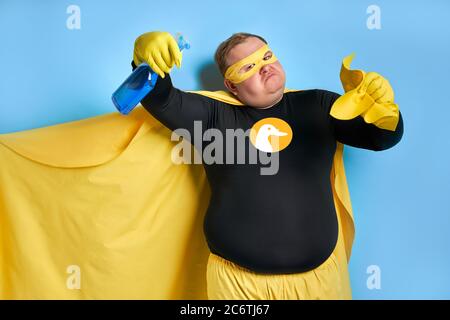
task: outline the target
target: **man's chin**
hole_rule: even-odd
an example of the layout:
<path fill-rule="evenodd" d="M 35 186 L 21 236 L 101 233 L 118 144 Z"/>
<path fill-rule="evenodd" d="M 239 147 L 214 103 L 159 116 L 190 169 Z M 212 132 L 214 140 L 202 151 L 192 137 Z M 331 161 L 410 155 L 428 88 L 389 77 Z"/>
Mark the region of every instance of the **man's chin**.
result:
<path fill-rule="evenodd" d="M 272 79 L 268 79 L 268 80 L 265 85 L 266 85 L 266 91 L 272 94 L 277 93 L 281 91 L 284 92 L 285 84 L 281 79 L 277 79 L 273 81 L 270 80 Z"/>

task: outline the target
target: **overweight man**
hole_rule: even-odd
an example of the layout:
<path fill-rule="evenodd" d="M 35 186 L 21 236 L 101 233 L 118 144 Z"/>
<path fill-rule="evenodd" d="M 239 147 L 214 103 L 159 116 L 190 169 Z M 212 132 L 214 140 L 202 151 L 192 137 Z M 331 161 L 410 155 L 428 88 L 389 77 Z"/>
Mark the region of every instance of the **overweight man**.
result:
<path fill-rule="evenodd" d="M 141 102 L 145 109 L 169 129 L 187 133 L 187 138 L 202 155 L 205 150 L 213 159 L 203 163 L 212 192 L 204 223 L 204 233 L 210 252 L 207 267 L 207 292 L 210 299 L 343 299 L 339 267 L 334 252 L 338 236 L 338 223 L 330 181 L 330 174 L 337 143 L 377 151 L 389 149 L 399 142 L 403 133 L 403 119 L 398 109 L 396 120 L 387 127 L 367 122 L 365 116 L 383 111 L 368 111 L 351 119 L 344 120 L 333 117 L 331 111 L 340 94 L 320 89 L 295 91 L 286 90 L 284 69 L 264 38 L 254 34 L 236 33 L 219 45 L 214 56 L 229 95 L 239 101 L 240 105 L 225 102 L 215 98 L 191 92 L 185 92 L 174 87 L 169 72 L 174 65 L 181 66 L 182 55 L 175 40 L 168 32 L 147 32 L 136 39 L 132 64 L 134 68 L 145 61 L 159 76 L 155 87 Z M 347 101 L 346 108 L 358 108 L 369 100 L 378 103 L 387 103 L 393 99 L 393 91 L 388 81 L 377 73 L 369 73 L 362 79 L 366 95 L 370 97 L 362 101 Z M 194 141 L 195 131 L 210 132 L 203 141 Z M 267 171 L 268 162 L 276 160 L 277 165 Z M 236 139 L 244 133 L 245 139 Z M 232 144 L 226 139 L 240 142 Z"/>

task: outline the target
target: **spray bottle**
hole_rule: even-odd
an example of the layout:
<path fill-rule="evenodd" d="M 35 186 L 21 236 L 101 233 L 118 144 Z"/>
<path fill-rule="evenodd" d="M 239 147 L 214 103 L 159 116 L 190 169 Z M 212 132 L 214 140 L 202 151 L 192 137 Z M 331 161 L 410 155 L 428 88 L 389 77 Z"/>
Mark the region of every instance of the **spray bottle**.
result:
<path fill-rule="evenodd" d="M 118 88 L 112 95 L 112 101 L 119 112 L 125 115 L 132 111 L 135 107 L 155 86 L 159 75 L 153 71 L 147 63 L 141 63 L 128 77 Z M 183 36 L 178 32 L 175 37 L 179 48 L 181 50 L 190 48 L 190 44 L 186 42 Z"/>

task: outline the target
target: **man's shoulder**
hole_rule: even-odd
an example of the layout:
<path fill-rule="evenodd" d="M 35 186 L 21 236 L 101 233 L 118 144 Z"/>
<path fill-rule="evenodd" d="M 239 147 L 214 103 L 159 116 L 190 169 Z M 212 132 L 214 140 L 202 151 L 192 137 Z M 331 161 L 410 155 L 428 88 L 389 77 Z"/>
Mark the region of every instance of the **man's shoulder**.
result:
<path fill-rule="evenodd" d="M 290 98 L 288 99 L 293 99 L 297 101 L 300 100 L 311 100 L 309 101 L 316 99 L 317 95 L 317 90 L 320 90 L 318 89 L 286 89 L 285 93 L 284 93 L 286 97 Z"/>
<path fill-rule="evenodd" d="M 188 94 L 200 96 L 202 99 L 210 101 L 214 101 L 214 105 L 218 105 L 241 106 L 243 104 L 230 93 L 226 91 L 220 90 L 216 91 L 198 90 L 196 91 L 184 91 Z"/>
<path fill-rule="evenodd" d="M 294 95 L 311 95 L 330 94 L 338 94 L 338 93 L 325 89 L 315 88 L 311 88 L 313 89 L 286 89 L 285 94 Z"/>
<path fill-rule="evenodd" d="M 329 90 L 314 88 L 316 89 L 312 89 L 296 90 L 290 89 L 286 90 L 285 95 L 287 95 L 294 98 L 303 99 L 315 99 L 316 101 L 320 101 L 324 99 L 335 99 L 341 95 L 337 93 Z"/>

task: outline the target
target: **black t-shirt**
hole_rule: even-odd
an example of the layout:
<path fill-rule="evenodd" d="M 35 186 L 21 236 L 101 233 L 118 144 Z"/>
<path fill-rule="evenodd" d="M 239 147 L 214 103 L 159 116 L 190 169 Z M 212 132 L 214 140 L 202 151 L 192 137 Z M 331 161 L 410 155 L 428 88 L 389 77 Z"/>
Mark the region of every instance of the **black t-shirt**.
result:
<path fill-rule="evenodd" d="M 184 92 L 172 86 L 170 76 L 166 75 L 165 79 L 159 78 L 155 88 L 140 102 L 151 114 L 171 130 L 185 128 L 194 137 L 194 121 L 201 121 L 202 132 L 210 128 L 216 128 L 226 137 L 225 129 L 250 129 L 258 120 L 273 117 L 286 121 L 292 130 L 292 140 L 289 145 L 278 153 L 278 170 L 275 174 L 263 175 L 260 170 L 268 164 L 248 162 L 249 148 L 253 147 L 251 143 L 246 144 L 246 163 L 238 163 L 236 151 L 229 159 L 235 159 L 234 164 L 226 160 L 226 150 L 222 150 L 224 163 L 203 163 L 211 189 L 211 198 L 204 222 L 204 234 L 211 252 L 255 272 L 276 274 L 306 272 L 322 264 L 334 250 L 338 235 L 338 224 L 330 181 L 330 174 L 337 141 L 351 146 L 378 151 L 392 147 L 402 138 L 403 124 L 401 116 L 395 132 L 384 130 L 366 122 L 360 117 L 346 121 L 336 120 L 329 115 L 330 108 L 339 95 L 325 90 L 308 90 L 285 93 L 281 101 L 267 109 L 259 109 L 246 106 L 234 106 L 199 94 Z M 199 148 L 203 150 L 211 142 L 203 142 Z"/>

